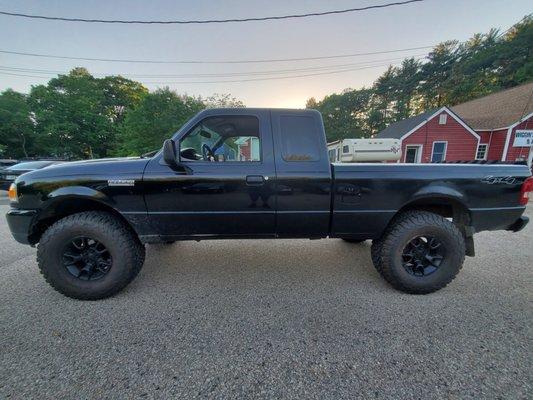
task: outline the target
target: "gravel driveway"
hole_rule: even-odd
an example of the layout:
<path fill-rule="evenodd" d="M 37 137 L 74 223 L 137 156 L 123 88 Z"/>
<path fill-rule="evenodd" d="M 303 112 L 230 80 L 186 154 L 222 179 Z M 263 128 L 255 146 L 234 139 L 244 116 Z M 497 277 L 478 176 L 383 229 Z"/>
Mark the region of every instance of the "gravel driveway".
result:
<path fill-rule="evenodd" d="M 0 223 L 0 398 L 252 398 L 422 398 L 532 398 L 532 360 L 533 226 L 517 234 L 504 232 L 482 233 L 476 237 L 477 258 L 468 258 L 462 271 L 449 287 L 428 296 L 414 296 L 400 293 L 387 286 L 371 265 L 368 242 L 356 246 L 339 240 L 271 240 L 183 242 L 168 246 L 147 246 L 147 261 L 140 275 L 127 289 L 114 298 L 96 302 L 82 302 L 69 299 L 53 291 L 40 276 L 35 261 L 35 249 L 17 244 L 10 236 L 3 216 Z M 0 205 L 2 215 L 8 206 Z"/>

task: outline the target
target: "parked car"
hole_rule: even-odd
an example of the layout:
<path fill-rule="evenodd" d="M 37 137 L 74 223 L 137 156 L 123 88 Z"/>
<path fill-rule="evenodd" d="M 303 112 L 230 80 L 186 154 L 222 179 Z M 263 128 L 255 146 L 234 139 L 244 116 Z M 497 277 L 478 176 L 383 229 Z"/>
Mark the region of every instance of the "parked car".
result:
<path fill-rule="evenodd" d="M 163 144 L 162 149 L 150 158 L 103 160 L 74 162 L 31 172 L 17 179 L 8 192 L 12 206 L 7 215 L 10 230 L 17 241 L 32 245 L 38 244 L 37 261 L 44 278 L 57 290 L 67 296 L 79 299 L 100 299 L 116 294 L 133 280 L 143 266 L 146 243 L 227 238 L 340 238 L 352 243 L 372 239 L 371 257 L 378 272 L 395 288 L 408 293 L 426 294 L 447 286 L 461 269 L 465 256 L 474 256 L 474 233 L 492 230 L 521 231 L 529 220 L 523 215 L 533 183 L 529 169 L 526 165 L 428 164 L 330 164 L 321 115 L 312 110 L 240 109 L 211 109 L 199 113 Z"/>
<path fill-rule="evenodd" d="M 5 168 L 9 167 L 18 163 L 19 161 L 12 159 L 0 159 L 0 171 L 4 170 Z"/>
<path fill-rule="evenodd" d="M 33 161 L 21 162 L 17 164 L 12 165 L 0 171 L 0 189 L 4 190 L 8 190 L 10 185 L 14 182 L 16 178 L 24 173 L 47 167 L 51 165 L 58 164 L 64 161 L 50 160 L 40 160 L 38 161 Z"/>

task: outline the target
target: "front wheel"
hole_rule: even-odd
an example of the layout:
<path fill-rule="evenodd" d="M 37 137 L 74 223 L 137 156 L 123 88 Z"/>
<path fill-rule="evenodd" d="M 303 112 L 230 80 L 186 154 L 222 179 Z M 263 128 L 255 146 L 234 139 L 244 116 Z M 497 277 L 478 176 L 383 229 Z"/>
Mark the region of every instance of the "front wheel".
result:
<path fill-rule="evenodd" d="M 463 265 L 465 254 L 465 244 L 463 236 L 454 224 L 439 215 L 423 211 L 410 211 L 398 217 L 387 230 L 383 237 L 373 243 L 371 252 L 374 265 L 387 282 L 400 291 L 415 294 L 425 294 L 434 292 L 444 287 L 453 280 Z"/>
<path fill-rule="evenodd" d="M 40 270 L 46 280 L 54 289 L 68 297 L 83 300 L 96 300 L 112 296 L 120 291 L 134 279 L 143 265 L 145 253 L 144 248 L 134 233 L 121 221 L 109 213 L 101 212 L 82 212 L 61 219 L 48 228 L 41 238 L 37 252 L 37 259 Z"/>

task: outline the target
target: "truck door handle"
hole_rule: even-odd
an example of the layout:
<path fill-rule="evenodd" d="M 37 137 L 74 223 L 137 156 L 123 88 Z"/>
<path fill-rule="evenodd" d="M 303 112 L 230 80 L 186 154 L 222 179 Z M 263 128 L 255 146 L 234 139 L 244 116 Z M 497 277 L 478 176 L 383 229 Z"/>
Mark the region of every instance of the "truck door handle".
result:
<path fill-rule="evenodd" d="M 247 176 L 246 177 L 246 184 L 252 186 L 259 186 L 264 184 L 265 179 L 263 176 L 259 175 L 249 175 Z"/>
<path fill-rule="evenodd" d="M 340 187 L 340 192 L 343 196 L 344 195 L 361 196 L 361 191 L 360 187 L 354 185 L 348 184 L 341 188 Z"/>

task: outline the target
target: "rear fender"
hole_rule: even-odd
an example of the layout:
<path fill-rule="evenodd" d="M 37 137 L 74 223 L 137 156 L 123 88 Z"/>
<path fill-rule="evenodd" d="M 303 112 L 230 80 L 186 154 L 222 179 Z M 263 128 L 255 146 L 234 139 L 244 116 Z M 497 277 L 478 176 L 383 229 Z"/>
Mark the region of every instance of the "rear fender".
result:
<path fill-rule="evenodd" d="M 421 189 L 401 208 L 400 212 L 409 209 L 423 208 L 438 205 L 446 205 L 452 207 L 452 217 L 455 225 L 459 228 L 465 240 L 466 252 L 466 256 L 475 256 L 475 251 L 473 237 L 475 230 L 471 225 L 470 215 L 466 196 L 459 190 L 453 186 L 438 184 L 425 186 Z"/>

